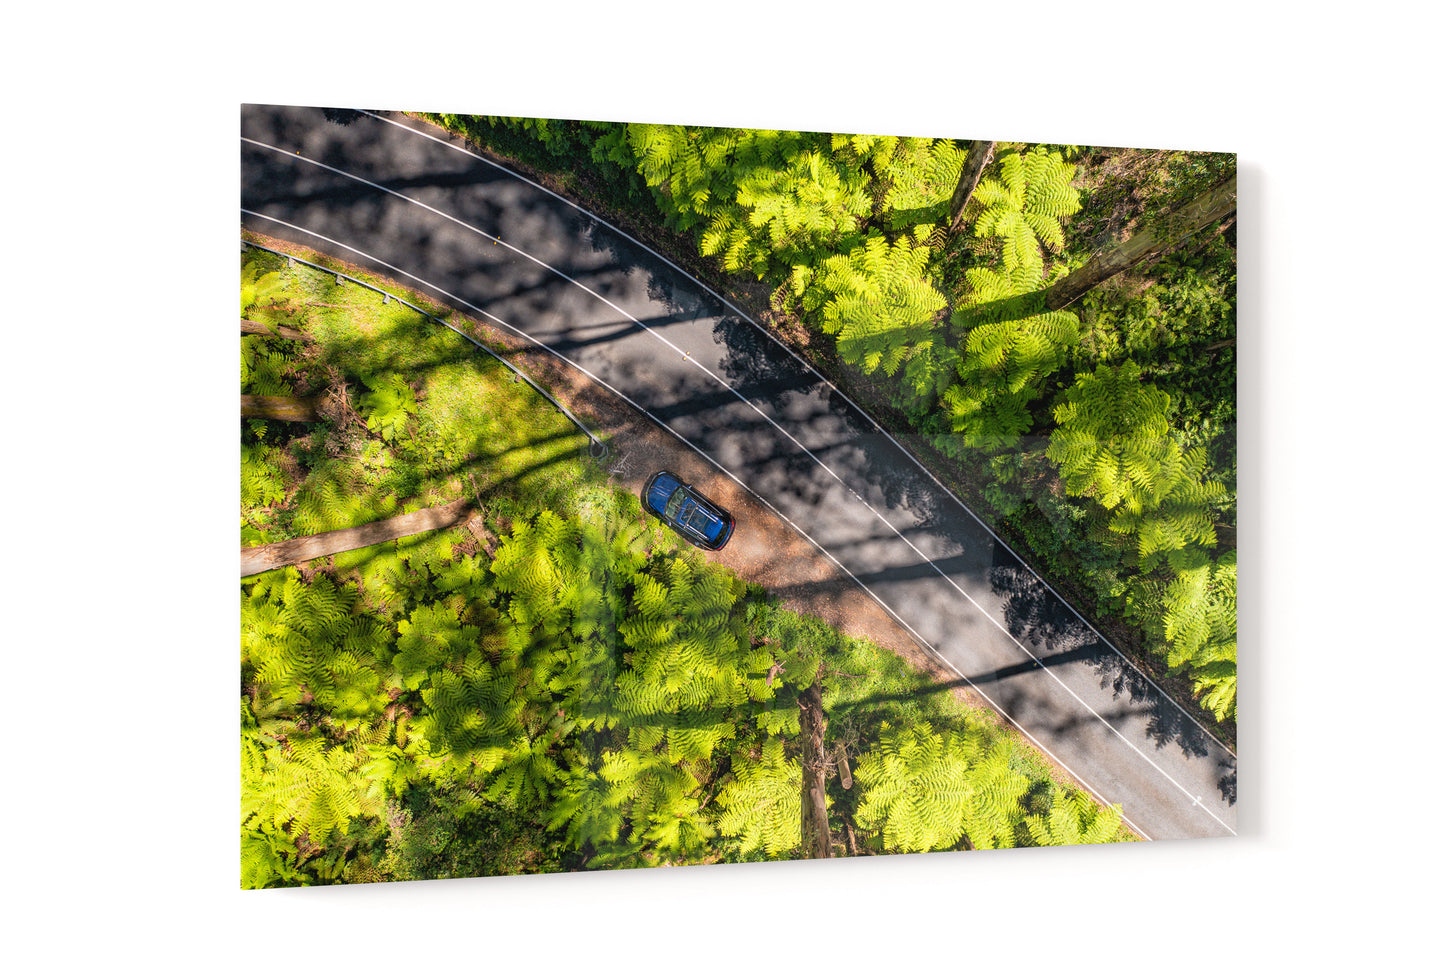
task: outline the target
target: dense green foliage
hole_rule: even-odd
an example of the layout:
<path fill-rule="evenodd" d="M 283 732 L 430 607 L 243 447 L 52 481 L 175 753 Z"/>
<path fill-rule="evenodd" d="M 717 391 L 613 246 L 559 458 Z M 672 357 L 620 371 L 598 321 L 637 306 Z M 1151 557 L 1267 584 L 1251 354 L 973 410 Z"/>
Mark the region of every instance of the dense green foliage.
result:
<path fill-rule="evenodd" d="M 859 786 L 837 792 L 832 811 L 837 833 L 856 822 L 863 852 L 1034 844 L 1046 839 L 1033 825 L 1076 827 L 1080 842 L 1121 839 L 1116 816 L 1079 803 L 1053 783 L 1025 751 L 892 655 L 783 608 L 644 518 L 635 496 L 615 490 L 538 400 L 469 349 L 462 352 L 356 289 L 333 289 L 323 301 L 352 307 L 297 311 L 319 276 L 299 269 L 277 273 L 270 303 L 317 340 L 288 352 L 276 375 L 293 388 L 325 386 L 338 398 L 331 421 L 316 427 L 249 424 L 243 428 L 242 530 L 248 542 L 274 541 L 315 526 L 347 524 L 474 487 L 486 525 L 420 535 L 241 580 L 242 883 L 246 888 L 794 857 L 801 849 L 797 694 L 822 673 L 826 709 L 838 751 L 859 762 Z M 889 790 L 863 774 L 892 764 L 894 730 L 943 740 L 955 789 L 936 836 L 921 838 L 916 816 L 878 802 Z M 299 506 L 309 498 L 330 507 L 305 519 Z M 367 328 L 392 334 L 376 342 L 357 334 Z M 490 403 L 456 403 L 459 391 Z"/>
<path fill-rule="evenodd" d="M 1180 204 L 1233 172 L 1234 156 L 1001 144 L 965 212 L 968 229 L 951 237 L 945 228 L 949 199 L 963 162 L 966 146 L 951 140 L 444 115 L 432 119 L 547 170 L 592 172 L 602 201 L 688 234 L 703 257 L 776 285 L 773 303 L 832 339 L 839 361 L 867 379 L 962 478 L 974 478 L 990 511 L 1051 574 L 1089 593 L 1096 616 L 1131 620 L 1156 655 L 1214 693 L 1207 706 L 1221 721 L 1233 718 L 1232 683 L 1224 685 L 1220 660 L 1201 661 L 1168 628 L 1186 579 L 1150 606 L 1134 600 L 1157 589 L 1160 558 L 1186 546 L 1221 554 L 1215 528 L 1234 538 L 1234 255 L 1232 230 L 1213 230 L 1090 291 L 1067 310 L 1044 310 L 1043 292 L 1114 236 L 1167 219 Z M 1123 386 L 1107 406 L 1095 406 L 1106 385 Z"/>

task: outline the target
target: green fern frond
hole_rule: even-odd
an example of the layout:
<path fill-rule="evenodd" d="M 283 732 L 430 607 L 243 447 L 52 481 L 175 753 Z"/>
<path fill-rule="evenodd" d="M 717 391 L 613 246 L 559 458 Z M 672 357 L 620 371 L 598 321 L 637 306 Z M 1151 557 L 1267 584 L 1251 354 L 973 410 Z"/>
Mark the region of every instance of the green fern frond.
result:
<path fill-rule="evenodd" d="M 760 758 L 754 759 L 743 753 L 734 755 L 732 763 L 733 778 L 718 796 L 722 813 L 717 828 L 743 855 L 762 851 L 772 858 L 796 850 L 801 842 L 801 766 L 794 760 L 786 759 L 782 739 L 768 739 L 762 744 Z"/>

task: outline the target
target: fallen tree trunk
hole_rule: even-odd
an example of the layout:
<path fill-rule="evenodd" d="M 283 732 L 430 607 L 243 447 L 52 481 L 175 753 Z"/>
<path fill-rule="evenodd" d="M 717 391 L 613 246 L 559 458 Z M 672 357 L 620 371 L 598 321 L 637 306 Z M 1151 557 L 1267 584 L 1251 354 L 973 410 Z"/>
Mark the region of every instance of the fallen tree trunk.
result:
<path fill-rule="evenodd" d="M 281 396 L 267 396 L 241 395 L 241 417 L 246 418 L 254 418 L 296 422 L 316 422 L 324 420 L 319 410 L 316 399 Z"/>
<path fill-rule="evenodd" d="M 1177 212 L 1168 216 L 1153 229 L 1142 230 L 1123 243 L 1114 241 L 1077 270 L 1067 275 L 1046 290 L 1045 303 L 1047 310 L 1054 311 L 1062 309 L 1099 284 L 1154 255 L 1166 253 L 1178 246 L 1195 234 L 1234 212 L 1236 208 L 1236 186 L 1234 177 L 1230 177 L 1185 205 Z"/>
<path fill-rule="evenodd" d="M 318 534 L 265 545 L 245 547 L 241 551 L 241 576 L 248 576 L 325 556 L 387 542 L 403 537 L 451 527 L 467 520 L 471 514 L 471 498 L 463 497 L 445 505 L 423 509 L 392 518 L 369 523 L 351 528 Z"/>
<path fill-rule="evenodd" d="M 298 329 L 283 325 L 278 325 L 274 331 L 261 322 L 243 318 L 241 318 L 241 335 L 249 334 L 279 337 L 290 340 L 311 341 L 311 336 Z"/>

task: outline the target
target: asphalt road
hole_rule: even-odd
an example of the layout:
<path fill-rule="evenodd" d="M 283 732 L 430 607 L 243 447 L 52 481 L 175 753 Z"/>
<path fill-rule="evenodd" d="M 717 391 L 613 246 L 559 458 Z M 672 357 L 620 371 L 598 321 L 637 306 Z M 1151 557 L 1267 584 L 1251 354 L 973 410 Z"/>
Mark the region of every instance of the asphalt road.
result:
<path fill-rule="evenodd" d="M 1095 794 L 1120 806 L 1129 825 L 1155 840 L 1235 835 L 1236 757 L 1125 660 L 962 505 L 836 389 L 704 285 L 638 243 L 560 198 L 463 150 L 443 133 L 397 115 L 325 115 L 321 109 L 249 106 L 242 108 L 242 226 L 319 250 L 397 280 L 537 341 L 640 407 L 758 495 L 833 558 L 892 614 Z"/>

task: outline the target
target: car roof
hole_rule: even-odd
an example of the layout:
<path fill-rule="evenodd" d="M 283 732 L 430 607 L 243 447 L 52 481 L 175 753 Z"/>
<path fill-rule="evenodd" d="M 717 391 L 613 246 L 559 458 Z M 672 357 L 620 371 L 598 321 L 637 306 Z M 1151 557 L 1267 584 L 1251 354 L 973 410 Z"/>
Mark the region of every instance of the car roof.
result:
<path fill-rule="evenodd" d="M 715 541 L 729 529 L 732 516 L 670 471 L 658 471 L 648 479 L 644 492 L 644 499 L 648 507 L 672 526 L 710 544 Z M 669 502 L 677 502 L 675 514 L 669 519 L 665 513 Z"/>

